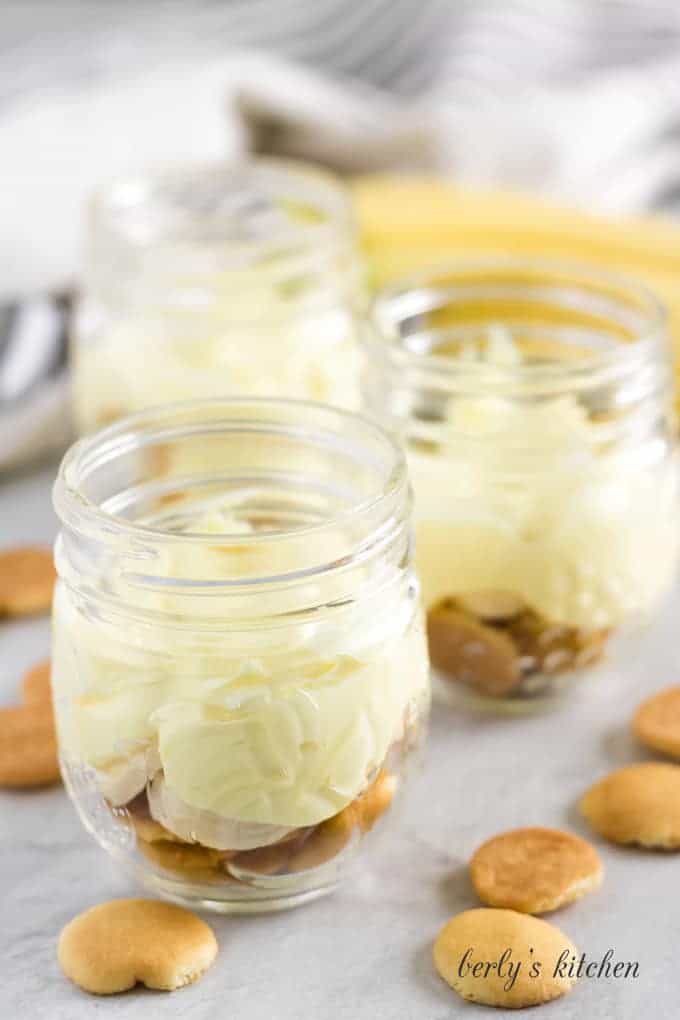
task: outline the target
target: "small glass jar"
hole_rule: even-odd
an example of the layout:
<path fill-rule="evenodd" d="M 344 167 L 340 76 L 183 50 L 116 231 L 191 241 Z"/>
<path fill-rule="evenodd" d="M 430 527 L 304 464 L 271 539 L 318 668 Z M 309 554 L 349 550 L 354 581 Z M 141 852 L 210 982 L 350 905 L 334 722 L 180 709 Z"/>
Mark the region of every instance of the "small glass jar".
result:
<path fill-rule="evenodd" d="M 230 399 L 184 403 L 141 412 L 75 444 L 63 461 L 53 495 L 62 528 L 55 548 L 59 579 L 54 599 L 52 679 L 61 762 L 66 785 L 85 825 L 103 847 L 154 890 L 177 900 L 231 913 L 284 908 L 331 891 L 360 843 L 389 816 L 423 732 L 429 703 L 429 671 L 419 592 L 412 565 L 411 498 L 403 454 L 391 438 L 371 422 L 348 412 L 302 401 Z"/>
<path fill-rule="evenodd" d="M 138 410 L 170 401 L 230 395 L 278 396 L 310 399 L 356 409 L 359 399 L 357 318 L 365 313 L 364 280 L 348 195 L 338 179 L 309 165 L 260 158 L 237 166 L 216 163 L 117 181 L 92 202 L 83 296 L 76 311 L 72 341 L 74 413 L 79 432 L 86 433 Z"/>
<path fill-rule="evenodd" d="M 437 673 L 437 691 L 525 707 L 564 687 L 566 682 L 600 660 L 611 638 L 628 621 L 645 619 L 672 585 L 678 558 L 678 459 L 672 397 L 672 367 L 663 311 L 653 296 L 633 282 L 589 268 L 499 258 L 446 267 L 386 288 L 376 299 L 366 337 L 365 406 L 404 439 L 415 498 L 416 556 L 427 617 L 430 656 Z"/>

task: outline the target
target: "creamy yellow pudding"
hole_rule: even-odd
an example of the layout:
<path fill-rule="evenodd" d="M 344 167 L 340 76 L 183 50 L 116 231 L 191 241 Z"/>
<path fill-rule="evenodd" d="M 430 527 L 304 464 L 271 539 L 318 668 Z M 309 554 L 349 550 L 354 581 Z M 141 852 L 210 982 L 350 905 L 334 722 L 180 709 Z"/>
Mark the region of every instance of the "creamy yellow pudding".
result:
<path fill-rule="evenodd" d="M 490 592 L 510 592 L 516 597 L 518 610 L 523 605 L 550 621 L 573 628 L 613 628 L 632 613 L 647 611 L 670 586 L 675 575 L 680 531 L 677 526 L 678 470 L 676 456 L 662 458 L 652 445 L 624 449 L 615 442 L 616 422 L 591 411 L 572 395 L 559 395 L 536 403 L 482 394 L 451 401 L 436 447 L 429 449 L 413 444 L 407 458 L 416 495 L 417 562 L 427 609 L 448 597 L 464 597 Z M 509 335 L 497 330 L 476 357 L 478 362 L 490 365 L 524 365 L 522 352 Z M 458 356 L 470 360 L 471 351 Z"/>
<path fill-rule="evenodd" d="M 177 326 L 143 312 L 112 324 L 91 344 L 80 343 L 74 346 L 73 397 L 75 417 L 81 432 L 90 432 L 127 414 L 161 403 L 221 395 L 276 396 L 309 399 L 351 408 L 358 406 L 358 358 L 353 312 L 346 307 L 320 312 L 270 293 L 264 272 L 246 296 L 219 298 L 220 306 L 209 316 L 204 313 L 181 317 L 186 321 L 185 336 L 172 335 Z M 256 310 L 259 322 L 239 322 L 234 309 L 241 302 Z"/>
<path fill-rule="evenodd" d="M 273 827 L 264 836 L 255 825 L 251 842 L 240 836 L 238 850 L 258 846 L 294 827 L 314 825 L 342 810 L 361 793 L 394 744 L 402 739 L 408 718 L 427 696 L 427 671 L 423 629 L 409 605 L 386 604 L 374 620 L 349 611 L 342 620 L 342 629 L 325 630 L 308 623 L 273 631 L 264 626 L 253 636 L 224 634 L 217 647 L 203 647 L 195 634 L 188 646 L 165 626 L 127 624 L 125 630 L 80 612 L 60 588 L 54 606 L 53 684 L 59 696 L 57 716 L 62 756 L 94 767 L 103 794 L 116 806 L 134 799 L 155 776 L 158 795 L 151 803 L 151 813 L 175 834 L 193 810 L 198 828 L 204 811 L 239 831 L 244 822 Z M 193 569 L 213 579 L 238 577 L 242 562 L 255 552 L 244 543 L 232 554 L 207 545 L 198 564 L 192 551 Z M 243 525 L 215 512 L 191 526 L 194 534 L 243 535 Z M 181 598 L 153 593 L 143 600 L 145 611 L 188 617 Z M 212 617 L 239 613 L 230 598 L 210 606 Z M 276 561 L 268 552 L 268 567 L 275 575 L 292 566 L 285 554 Z M 183 568 L 171 551 L 161 571 L 174 578 Z M 333 597 L 332 585 L 306 596 Z M 265 595 L 259 611 L 265 620 L 268 606 Z"/>

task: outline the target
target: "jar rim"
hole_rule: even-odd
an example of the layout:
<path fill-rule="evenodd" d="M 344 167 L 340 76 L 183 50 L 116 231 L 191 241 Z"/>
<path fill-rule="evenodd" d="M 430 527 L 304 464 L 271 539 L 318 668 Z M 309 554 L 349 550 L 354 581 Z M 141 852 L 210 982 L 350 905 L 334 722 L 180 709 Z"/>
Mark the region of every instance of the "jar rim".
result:
<path fill-rule="evenodd" d="M 395 437 L 369 416 L 313 401 L 288 398 L 235 396 L 181 401 L 145 408 L 73 443 L 62 459 L 53 488 L 53 502 L 55 510 L 62 523 L 71 525 L 78 532 L 100 533 L 102 529 L 135 538 L 214 544 L 218 540 L 225 540 L 234 545 L 259 543 L 302 538 L 368 516 L 382 505 L 386 507 L 410 498 L 405 453 Z M 386 480 L 370 494 L 343 511 L 320 522 L 293 528 L 247 534 L 230 532 L 206 534 L 188 531 L 174 531 L 138 523 L 103 509 L 80 489 L 84 473 L 107 457 L 111 458 L 142 446 L 145 426 L 149 435 L 154 435 L 153 425 L 162 430 L 163 419 L 168 426 L 175 419 L 186 416 L 185 426 L 193 424 L 212 422 L 224 426 L 247 422 L 247 417 L 217 418 L 208 415 L 230 410 L 246 412 L 248 408 L 277 411 L 282 414 L 299 409 L 300 413 L 317 414 L 330 423 L 355 427 L 355 439 L 377 442 L 387 455 Z M 275 423 L 265 417 L 251 417 L 252 424 L 271 426 Z"/>
<path fill-rule="evenodd" d="M 289 218 L 279 231 L 267 229 L 266 237 L 245 239 L 239 238 L 235 243 L 253 253 L 266 252 L 280 244 L 301 242 L 317 245 L 335 238 L 339 225 L 353 233 L 354 219 L 349 193 L 338 176 L 317 164 L 289 159 L 256 156 L 235 161 L 221 160 L 194 161 L 172 167 L 160 166 L 143 172 L 115 177 L 98 189 L 90 201 L 90 215 L 97 227 L 109 231 L 120 242 L 132 248 L 178 243 L 189 246 L 195 244 L 204 247 L 229 241 L 227 224 L 215 233 L 195 232 L 211 210 L 204 204 L 212 198 L 209 193 L 200 195 L 200 188 L 209 190 L 211 179 L 216 182 L 222 178 L 226 181 L 252 187 L 254 197 L 261 188 L 260 198 L 275 193 L 276 186 L 298 185 L 305 207 L 328 215 L 322 218 Z M 152 189 L 165 186 L 182 187 L 192 183 L 199 189 L 192 199 L 200 207 L 185 209 L 186 219 L 179 218 L 176 233 L 166 228 L 143 231 L 135 230 L 130 215 L 152 205 Z M 216 217 L 213 210 L 208 218 L 211 231 L 215 230 Z"/>
<path fill-rule="evenodd" d="M 400 277 L 382 287 L 374 297 L 369 314 L 369 328 L 364 331 L 365 343 L 370 352 L 379 353 L 400 368 L 422 370 L 433 378 L 490 381 L 499 386 L 505 383 L 552 383 L 580 378 L 599 370 L 630 370 L 647 358 L 672 353 L 667 335 L 668 313 L 665 305 L 653 290 L 633 277 L 583 261 L 518 256 L 505 252 L 496 252 L 476 257 L 439 261 L 417 272 Z M 639 306 L 640 312 L 648 321 L 640 336 L 629 342 L 621 342 L 604 350 L 591 351 L 590 356 L 559 363 L 534 362 L 506 365 L 461 360 L 429 351 L 416 350 L 405 346 L 398 327 L 406 319 L 405 310 L 412 316 L 433 310 L 438 304 L 431 295 L 446 293 L 446 286 L 437 284 L 437 277 L 486 273 L 491 286 L 495 275 L 510 272 L 525 273 L 536 278 L 536 282 L 564 279 L 585 292 L 600 289 L 612 297 L 616 294 L 631 294 Z"/>

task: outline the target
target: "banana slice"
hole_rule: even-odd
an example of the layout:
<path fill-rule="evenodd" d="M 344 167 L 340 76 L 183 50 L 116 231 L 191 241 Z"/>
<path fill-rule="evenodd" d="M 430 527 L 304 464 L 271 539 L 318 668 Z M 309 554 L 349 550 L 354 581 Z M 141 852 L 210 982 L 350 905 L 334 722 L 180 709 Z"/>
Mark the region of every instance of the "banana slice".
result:
<path fill-rule="evenodd" d="M 194 842 L 219 850 L 247 850 L 269 845 L 284 839 L 293 829 L 286 827 L 225 818 L 209 810 L 195 808 L 187 804 L 168 786 L 162 773 L 158 773 L 148 787 L 148 800 L 152 817 L 165 828 L 187 842 Z"/>
<path fill-rule="evenodd" d="M 96 769 L 97 783 L 104 798 L 114 807 L 126 804 L 143 791 L 148 783 L 162 766 L 156 746 L 150 746 L 142 749 L 127 758 L 114 759 L 110 764 L 100 766 Z"/>

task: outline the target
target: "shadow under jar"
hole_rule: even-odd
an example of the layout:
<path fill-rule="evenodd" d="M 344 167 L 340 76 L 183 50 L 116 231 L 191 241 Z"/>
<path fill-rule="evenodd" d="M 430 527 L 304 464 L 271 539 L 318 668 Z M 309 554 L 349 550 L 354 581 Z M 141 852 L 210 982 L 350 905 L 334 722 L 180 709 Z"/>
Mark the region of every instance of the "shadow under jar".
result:
<path fill-rule="evenodd" d="M 337 177 L 308 165 L 268 159 L 255 159 L 238 165 L 207 164 L 119 180 L 94 199 L 90 210 L 83 294 L 77 306 L 72 337 L 73 399 L 77 428 L 84 434 L 146 407 L 179 400 L 232 395 L 280 396 L 315 400 L 356 409 L 359 399 L 357 317 L 365 312 L 363 274 L 347 192 Z"/>
<path fill-rule="evenodd" d="M 366 336 L 365 406 L 404 440 L 415 498 L 416 554 L 427 618 L 430 655 L 441 694 L 518 708 L 540 703 L 601 659 L 612 636 L 628 621 L 648 617 L 674 582 L 678 557 L 678 458 L 672 398 L 672 367 L 663 311 L 652 296 L 634 282 L 586 268 L 500 258 L 446 267 L 388 287 L 376 298 Z"/>
<path fill-rule="evenodd" d="M 228 912 L 280 909 L 324 894 L 334 887 L 360 843 L 391 814 L 410 759 L 421 741 L 429 703 L 428 663 L 419 592 L 412 565 L 411 500 L 403 454 L 386 432 L 359 416 L 308 402 L 236 399 L 179 404 L 140 413 L 76 444 L 64 458 L 53 496 L 62 527 L 55 550 L 59 577 L 54 603 L 53 688 L 64 781 L 85 825 L 101 845 L 152 889 L 177 900 Z"/>

